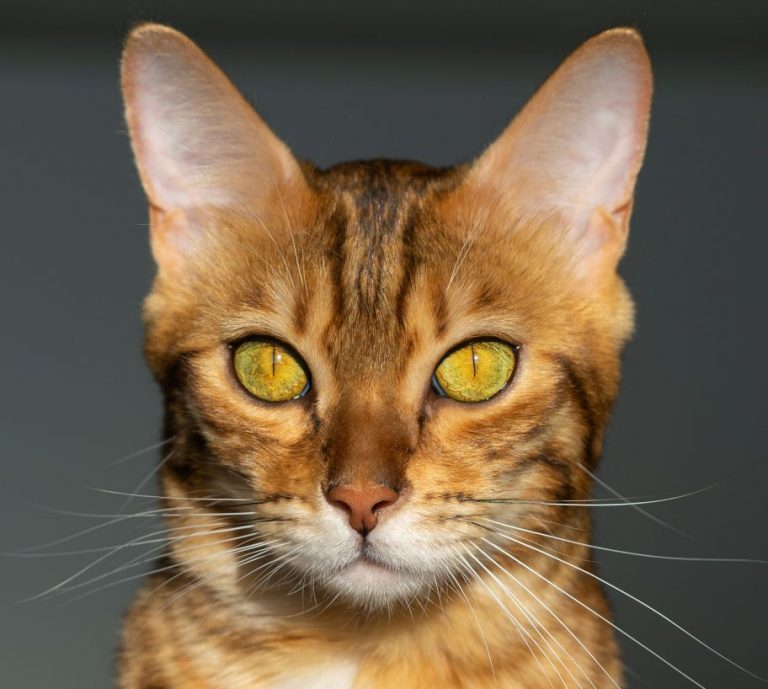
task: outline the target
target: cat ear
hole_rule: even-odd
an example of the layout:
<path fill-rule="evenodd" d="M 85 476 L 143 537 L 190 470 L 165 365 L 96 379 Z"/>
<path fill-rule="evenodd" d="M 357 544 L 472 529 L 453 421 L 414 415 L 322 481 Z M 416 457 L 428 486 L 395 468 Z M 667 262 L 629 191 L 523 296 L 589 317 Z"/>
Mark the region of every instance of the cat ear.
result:
<path fill-rule="evenodd" d="M 570 236 L 577 240 L 584 259 L 609 258 L 613 268 L 624 250 L 635 182 L 642 160 L 646 141 L 652 85 L 650 62 L 639 35 L 631 29 L 613 29 L 590 39 L 572 54 L 545 83 L 501 135 L 471 167 L 469 177 L 471 183 L 501 193 L 514 209 L 526 216 L 558 215 L 566 222 Z"/>
<path fill-rule="evenodd" d="M 122 84 L 128 125 L 142 183 L 154 211 L 168 212 L 179 209 L 233 205 L 239 202 L 255 203 L 273 191 L 302 179 L 299 166 L 287 147 L 279 140 L 214 63 L 193 43 L 179 32 L 161 25 L 147 24 L 137 28 L 128 37 L 122 60 Z"/>

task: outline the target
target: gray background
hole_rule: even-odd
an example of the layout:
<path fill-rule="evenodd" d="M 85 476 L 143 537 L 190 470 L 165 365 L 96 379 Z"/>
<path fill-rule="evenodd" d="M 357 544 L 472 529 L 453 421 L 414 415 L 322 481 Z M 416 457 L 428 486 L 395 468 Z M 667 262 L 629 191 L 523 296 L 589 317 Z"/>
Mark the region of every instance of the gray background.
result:
<path fill-rule="evenodd" d="M 622 268 L 638 303 L 638 334 L 626 352 L 624 384 L 608 440 L 600 477 L 626 496 L 662 496 L 718 484 L 706 493 L 648 509 L 688 533 L 680 536 L 627 507 L 597 510 L 597 544 L 663 554 L 768 557 L 765 434 L 768 334 L 765 315 L 768 18 L 766 2 L 420 2 L 285 2 L 218 3 L 6 2 L 0 6 L 0 314 L 1 407 L 0 550 L 16 552 L 104 522 L 50 510 L 112 514 L 146 508 L 151 503 L 96 492 L 93 487 L 129 492 L 149 474 L 157 455 L 151 451 L 116 464 L 117 460 L 158 440 L 160 422 L 159 396 L 141 360 L 140 305 L 153 271 L 146 243 L 146 213 L 122 124 L 117 75 L 121 36 L 136 19 L 163 19 L 188 32 L 227 70 L 296 153 L 326 165 L 349 157 L 411 157 L 442 165 L 472 157 L 491 140 L 544 77 L 582 40 L 604 28 L 627 23 L 643 29 L 655 65 L 656 93 L 648 154 L 639 185 L 629 251 Z M 142 572 L 141 566 L 120 571 L 70 593 L 19 603 L 64 579 L 100 554 L 38 558 L 0 557 L 0 686 L 12 689 L 82 689 L 108 686 L 120 617 L 138 584 L 137 579 L 99 588 Z M 767 675 L 768 566 L 671 562 L 605 554 L 600 557 L 604 576 L 664 612 L 752 671 Z M 760 686 L 630 600 L 612 592 L 618 624 L 710 688 Z M 628 640 L 624 645 L 631 687 L 671 688 L 693 686 Z M 40 552 L 111 546 L 158 527 L 138 517 L 97 530 Z M 136 555 L 119 553 L 87 573 L 98 576 Z M 142 492 L 154 493 L 151 477 Z"/>

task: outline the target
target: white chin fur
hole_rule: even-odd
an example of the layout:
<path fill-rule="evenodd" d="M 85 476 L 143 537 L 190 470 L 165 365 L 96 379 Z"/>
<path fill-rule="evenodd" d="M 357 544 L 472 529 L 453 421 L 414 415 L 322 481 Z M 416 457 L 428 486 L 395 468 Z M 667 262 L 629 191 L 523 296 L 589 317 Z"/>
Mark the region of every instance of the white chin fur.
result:
<path fill-rule="evenodd" d="M 329 577 L 325 585 L 335 594 L 338 593 L 351 603 L 368 608 L 388 607 L 399 602 L 406 602 L 416 597 L 426 589 L 425 583 L 421 578 L 409 573 L 383 567 L 364 560 L 358 560 Z"/>
<path fill-rule="evenodd" d="M 293 524 L 292 541 L 298 541 L 301 554 L 292 564 L 324 588 L 331 597 L 337 596 L 351 604 L 370 609 L 385 608 L 401 603 L 407 603 L 427 594 L 437 580 L 442 580 L 446 571 L 455 567 L 448 549 L 439 547 L 434 533 L 428 532 L 413 510 L 403 509 L 385 519 L 369 536 L 366 551 L 368 558 L 361 558 L 361 538 L 350 527 L 340 511 L 328 506 L 307 523 L 301 525 Z"/>

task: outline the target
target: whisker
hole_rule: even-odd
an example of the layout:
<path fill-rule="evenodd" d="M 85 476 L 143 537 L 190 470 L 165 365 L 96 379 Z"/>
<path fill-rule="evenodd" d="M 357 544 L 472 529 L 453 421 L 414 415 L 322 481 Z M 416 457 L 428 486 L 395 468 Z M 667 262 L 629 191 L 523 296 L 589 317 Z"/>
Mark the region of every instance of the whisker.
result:
<path fill-rule="evenodd" d="M 72 534 L 44 543 L 22 549 L 20 552 L 23 553 L 33 552 L 71 541 L 83 536 L 116 524 L 124 522 L 130 519 L 141 518 L 147 513 L 139 513 L 135 514 L 123 515 L 114 518 L 107 521 L 87 528 Z"/>
<path fill-rule="evenodd" d="M 110 582 L 96 588 L 72 597 L 61 604 L 63 606 L 71 605 L 90 596 L 98 593 L 107 589 L 137 580 L 144 579 L 155 574 L 157 574 L 179 567 L 176 562 L 147 571 L 143 571 L 139 573 Z M 80 587 L 66 588 L 62 590 L 67 593 L 78 590 Z"/>
<path fill-rule="evenodd" d="M 183 595 L 211 579 L 204 575 L 202 579 L 195 577 L 190 585 L 186 587 L 175 596 L 169 599 L 159 610 L 158 614 L 165 610 L 165 609 Z M 164 581 L 150 592 L 150 596 L 156 595 L 164 588 L 180 577 L 190 573 L 181 568 L 177 574 Z M 282 545 L 285 542 L 280 539 L 273 539 L 275 540 L 264 542 L 265 545 L 272 544 Z M 268 554 L 269 550 L 265 547 L 264 555 Z"/>
<path fill-rule="evenodd" d="M 280 202 L 286 224 L 289 230 L 299 280 L 304 290 L 305 296 L 309 296 L 308 288 L 303 269 L 300 262 L 295 236 L 295 231 L 290 219 L 288 211 L 282 194 L 276 182 L 272 180 L 273 186 Z"/>
<path fill-rule="evenodd" d="M 18 557 L 23 557 L 35 552 L 76 539 L 115 524 L 132 519 L 148 519 L 165 516 L 199 516 L 203 517 L 220 516 L 247 516 L 257 514 L 252 512 L 212 513 L 191 513 L 179 512 L 179 510 L 190 510 L 189 506 L 154 510 L 124 515 L 104 515 L 115 517 L 105 522 L 95 525 L 58 539 L 22 549 L 16 553 L 3 553 L 3 555 Z M 67 514 L 77 516 L 101 516 L 87 513 L 77 513 L 64 511 L 50 510 L 55 513 Z M 178 528 L 194 528 L 192 527 L 174 527 Z M 157 533 L 163 533 L 167 529 Z"/>
<path fill-rule="evenodd" d="M 502 590 L 512 601 L 520 611 L 528 622 L 539 635 L 558 661 L 577 685 L 581 689 L 583 689 L 582 685 L 567 666 L 544 636 L 541 630 L 546 631 L 553 640 L 557 641 L 552 633 L 543 626 L 530 612 L 513 592 L 506 586 L 486 567 L 475 557 L 473 557 Z M 478 544 L 473 545 L 480 553 L 494 564 L 498 565 Z M 581 667 L 576 664 L 594 688 L 594 684 Z M 560 645 L 561 649 L 566 652 L 570 659 L 575 663 L 573 657 Z M 562 677 L 558 671 L 558 674 L 562 681 Z"/>
<path fill-rule="evenodd" d="M 266 233 L 273 244 L 285 268 L 287 277 L 295 292 L 296 286 L 292 273 L 287 260 L 280 246 L 272 233 L 256 211 L 251 208 L 249 212 L 259 224 Z"/>
<path fill-rule="evenodd" d="M 565 563 L 594 578 L 609 587 L 621 593 L 662 618 L 696 642 L 725 661 L 754 678 L 764 682 L 768 680 L 750 671 L 721 653 L 697 637 L 670 618 L 640 599 L 614 585 L 598 576 L 571 563 Z M 742 558 L 712 558 L 669 556 L 641 553 L 597 546 L 587 543 L 582 543 L 556 536 L 539 533 L 539 535 L 577 545 L 584 545 L 590 548 L 609 552 L 657 559 L 702 562 L 716 562 L 762 564 L 768 564 L 768 561 Z M 538 533 L 521 527 L 516 527 L 498 522 L 493 522 L 509 528 L 530 533 Z M 531 543 L 527 540 L 525 544 L 499 532 L 494 532 L 504 537 L 524 545 Z"/>
<path fill-rule="evenodd" d="M 17 602 L 22 603 L 26 603 L 34 601 L 44 597 L 59 590 L 72 590 L 72 587 L 65 588 L 67 584 L 75 580 L 112 556 L 148 537 L 146 534 L 142 536 L 132 539 L 111 549 L 106 553 L 58 583 L 39 593 Z M 244 525 L 246 526 L 229 527 L 219 531 L 220 533 L 237 531 L 247 529 L 253 529 L 252 525 Z M 164 529 L 149 535 L 150 536 L 165 534 L 168 531 Z M 199 529 L 198 525 L 187 527 L 178 527 L 178 530 L 194 528 Z M 101 575 L 96 580 L 104 579 L 106 575 Z M 77 584 L 78 588 L 85 584 Z M 198 531 L 195 535 L 202 535 Z M 115 571 L 121 571 L 120 567 Z M 160 547 L 164 547 L 163 543 Z"/>
<path fill-rule="evenodd" d="M 632 641 L 651 654 L 666 665 L 701 689 L 706 689 L 706 687 L 691 677 L 679 668 L 635 637 L 624 630 L 607 618 L 547 578 L 515 556 L 500 548 L 487 539 L 482 539 L 487 543 L 535 575 L 567 597 Z"/>
<path fill-rule="evenodd" d="M 485 581 L 475 573 L 464 557 L 461 558 L 471 574 L 473 579 L 479 582 L 488 592 L 507 617 L 512 623 L 531 655 L 537 664 L 542 674 L 552 689 L 555 689 L 550 676 L 545 670 L 540 658 L 533 650 L 528 640 L 528 637 L 539 649 L 558 675 L 562 681 L 563 679 L 548 656 L 541 648 L 531 635 L 514 616 Z M 474 559 L 476 559 L 466 546 L 463 546 L 468 555 Z M 527 636 L 522 636 L 524 632 Z M 479 563 L 482 568 L 482 563 Z"/>
<path fill-rule="evenodd" d="M 595 545 L 591 543 L 573 540 L 551 534 L 503 523 L 489 518 L 479 518 L 483 520 L 505 528 L 523 532 L 575 545 L 582 545 L 594 550 L 645 558 L 662 560 L 691 562 L 751 564 L 768 565 L 768 560 L 748 558 L 716 557 L 682 556 L 665 555 L 633 551 Z"/>
<path fill-rule="evenodd" d="M 174 455 L 174 451 L 172 448 L 151 470 L 144 479 L 137 484 L 133 490 L 133 493 L 137 493 L 142 490 L 147 483 L 161 470 Z M 128 495 L 118 509 L 118 513 L 122 513 L 134 498 Z"/>
<path fill-rule="evenodd" d="M 636 505 L 630 505 L 639 513 L 659 525 L 677 534 L 690 538 L 689 534 L 677 527 L 669 523 L 646 510 L 642 506 Z M 609 492 L 615 497 L 626 503 L 631 503 L 631 500 L 614 489 L 598 476 L 579 461 L 576 465 L 589 475 L 596 483 Z"/>
<path fill-rule="evenodd" d="M 163 447 L 174 440 L 176 436 L 171 436 L 171 437 L 140 450 L 124 456 L 114 461 L 109 464 L 110 467 L 116 466 L 134 458 L 155 450 Z"/>
<path fill-rule="evenodd" d="M 281 562 L 284 564 L 291 561 L 299 556 L 298 547 L 296 546 L 286 553 L 257 568 L 249 570 L 244 576 L 250 576 L 267 566 L 277 564 Z M 250 559 L 245 561 L 241 562 L 241 566 L 244 566 L 251 563 Z"/>
<path fill-rule="evenodd" d="M 83 588 L 120 572 L 155 561 L 158 556 L 146 557 L 151 553 L 164 549 L 167 545 L 177 543 L 185 539 L 203 537 L 215 533 L 215 531 L 201 533 L 195 533 L 176 537 L 172 539 L 161 539 L 160 545 L 147 551 L 112 570 L 72 586 L 64 587 L 60 590 L 69 592 Z M 219 544 L 240 540 L 258 538 L 257 534 L 250 536 L 240 534 L 235 537 L 218 541 Z M 210 544 L 203 544 L 196 546 L 184 547 L 185 554 L 210 547 Z M 220 557 L 222 553 L 213 553 L 197 559 L 197 561 L 204 561 L 211 558 Z M 247 545 L 232 549 L 228 552 L 238 552 L 242 549 L 252 547 Z M 149 573 L 142 573 L 137 577 L 146 576 Z"/>
<path fill-rule="evenodd" d="M 659 504 L 676 501 L 701 494 L 715 488 L 720 484 L 716 484 L 685 493 L 658 498 L 639 499 L 632 501 L 612 502 L 601 499 L 590 499 L 559 501 L 553 500 L 534 500 L 518 498 L 476 498 L 464 495 L 457 497 L 458 502 L 512 504 L 575 507 L 631 507 L 641 505 Z"/>
<path fill-rule="evenodd" d="M 494 561 L 490 556 L 481 549 L 485 556 L 493 561 L 506 575 L 510 577 L 553 617 L 564 629 L 590 657 L 617 689 L 622 689 L 616 681 L 590 650 L 564 621 L 539 597 L 527 586 L 499 563 Z"/>
<path fill-rule="evenodd" d="M 638 598 L 594 574 L 580 567 L 507 535 L 497 532 L 493 532 L 504 538 L 556 560 L 593 578 L 607 586 L 627 596 L 674 626 L 701 645 L 739 669 L 759 680 L 764 681 L 762 678 L 747 670 L 709 646 L 662 613 Z M 704 686 L 671 662 L 605 617 L 585 604 L 526 564 L 521 560 L 510 553 L 500 548 L 484 537 L 482 540 L 501 552 L 551 585 L 634 642 L 682 676 L 701 689 L 706 689 Z"/>
<path fill-rule="evenodd" d="M 448 282 L 445 288 L 446 293 L 449 290 L 461 267 L 473 243 L 477 233 L 482 224 L 480 218 L 476 218 L 471 229 L 467 234 L 462 244 L 452 267 Z"/>
<path fill-rule="evenodd" d="M 180 572 L 168 581 L 172 581 L 177 577 L 186 573 L 182 565 L 176 561 L 170 564 L 113 581 L 74 597 L 65 602 L 64 605 L 70 605 L 89 596 L 94 595 L 106 589 L 139 579 L 143 579 L 151 576 L 175 569 L 179 569 Z M 247 550 L 253 550 L 262 545 L 261 543 L 256 543 L 243 546 L 232 550 L 232 552 L 239 552 Z M 197 559 L 198 562 L 203 562 L 220 556 L 220 553 L 213 553 Z M 76 590 L 74 587 L 66 590 L 69 591 Z M 77 589 L 82 588 L 78 586 Z"/>
<path fill-rule="evenodd" d="M 67 577 L 58 583 L 39 593 L 27 598 L 17 601 L 20 603 L 27 603 L 35 601 L 64 588 L 68 584 L 84 574 L 114 554 L 127 547 L 137 539 L 132 539 L 131 541 L 116 547 L 93 561 L 73 574 Z"/>
<path fill-rule="evenodd" d="M 117 546 L 112 545 L 76 550 L 52 552 L 48 553 L 42 552 L 9 552 L 0 554 L 7 557 L 24 558 L 44 558 L 74 556 L 114 550 Z M 139 546 L 163 542 L 168 542 L 174 540 L 168 538 L 167 534 L 182 530 L 191 530 L 197 528 L 197 525 L 186 525 L 179 527 L 168 527 L 158 531 L 149 533 L 144 536 L 147 540 L 137 541 L 131 544 L 133 546 Z M 248 514 L 254 513 L 220 513 L 215 515 L 217 517 L 222 516 Z M 186 538 L 195 537 L 196 533 L 174 537 L 175 538 Z M 212 516 L 209 514 L 197 514 L 195 515 L 184 515 L 187 516 Z M 163 537 L 154 539 L 150 537 L 164 533 Z"/>
<path fill-rule="evenodd" d="M 99 513 L 79 512 L 54 508 L 49 508 L 41 507 L 40 509 L 51 513 L 69 516 L 73 516 L 87 518 L 106 518 L 115 519 L 124 517 L 135 518 L 178 517 L 219 516 L 246 516 L 259 514 L 257 512 L 249 511 L 221 512 L 190 512 L 188 511 L 202 506 L 189 507 L 187 506 L 178 506 L 152 510 L 148 510 L 130 514 L 118 513 Z"/>
<path fill-rule="evenodd" d="M 160 608 L 157 612 L 159 614 L 182 597 L 188 593 L 212 580 L 213 575 L 203 575 L 202 577 L 194 576 L 190 584 L 184 587 L 174 595 L 169 598 Z M 180 568 L 180 572 L 165 580 L 150 593 L 151 596 L 157 595 L 161 590 L 176 580 L 180 577 L 192 574 L 183 568 Z"/>
<path fill-rule="evenodd" d="M 488 658 L 489 664 L 494 681 L 496 684 L 496 675 L 491 653 L 485 633 L 476 612 L 464 590 L 456 578 L 454 574 L 450 569 L 446 569 L 447 576 L 452 580 L 455 589 L 462 597 L 465 601 L 472 615 L 477 627 Z M 450 549 L 455 552 L 455 548 Z"/>
<path fill-rule="evenodd" d="M 560 522 L 556 522 L 551 520 L 544 519 L 540 517 L 536 516 L 536 520 L 541 523 L 556 526 L 559 528 L 563 528 L 575 531 L 585 532 L 585 529 L 574 525 Z"/>
<path fill-rule="evenodd" d="M 170 501 L 175 500 L 187 502 L 205 502 L 214 503 L 231 502 L 249 504 L 263 504 L 264 501 L 254 500 L 250 498 L 210 497 L 174 496 L 164 495 L 157 495 L 134 493 L 107 489 L 90 486 L 85 486 L 86 489 L 97 492 L 110 495 L 129 496 L 140 498 L 164 501 Z M 265 501 L 270 502 L 280 498 L 289 498 L 290 496 L 279 494 L 275 494 Z"/>

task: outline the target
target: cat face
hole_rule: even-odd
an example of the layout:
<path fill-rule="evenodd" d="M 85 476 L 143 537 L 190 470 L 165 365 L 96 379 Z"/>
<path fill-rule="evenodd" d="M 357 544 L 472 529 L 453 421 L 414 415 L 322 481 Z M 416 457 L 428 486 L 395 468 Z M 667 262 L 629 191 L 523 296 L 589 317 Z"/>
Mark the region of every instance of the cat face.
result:
<path fill-rule="evenodd" d="M 182 539 L 171 546 L 177 558 L 206 581 L 245 596 L 252 590 L 289 583 L 292 590 L 308 585 L 325 596 L 372 609 L 426 596 L 437 587 L 453 585 L 479 566 L 474 544 L 487 540 L 525 560 L 527 550 L 500 541 L 489 528 L 495 521 L 532 529 L 567 520 L 586 527 L 587 515 L 569 501 L 587 499 L 611 401 L 617 392 L 619 352 L 632 327 L 631 302 L 614 269 L 625 244 L 632 192 L 644 145 L 650 87 L 647 58 L 635 33 L 610 31 L 585 44 L 551 78 L 498 140 L 474 164 L 446 170 L 390 161 L 348 163 L 322 171 L 296 161 L 209 60 L 188 40 L 171 30 L 151 26 L 138 29 L 128 42 L 123 69 L 129 127 L 152 214 L 152 244 L 159 271 L 146 306 L 148 360 L 165 393 L 170 452 L 162 467 L 162 481 L 177 524 L 198 528 L 206 555 L 193 554 Z M 210 527 L 235 522 L 240 532 Z M 452 354 L 453 368 L 439 367 Z"/>

